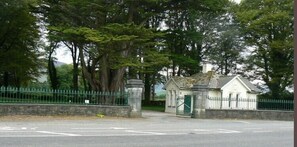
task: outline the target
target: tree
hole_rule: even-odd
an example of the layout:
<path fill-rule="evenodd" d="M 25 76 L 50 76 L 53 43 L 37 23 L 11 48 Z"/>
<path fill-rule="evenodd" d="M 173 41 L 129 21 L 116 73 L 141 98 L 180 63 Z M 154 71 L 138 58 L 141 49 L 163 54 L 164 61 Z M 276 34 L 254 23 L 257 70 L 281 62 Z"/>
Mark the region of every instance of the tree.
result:
<path fill-rule="evenodd" d="M 72 89 L 72 78 L 73 66 L 70 64 L 65 64 L 63 65 L 62 65 L 56 68 L 57 70 L 57 76 L 59 79 L 59 89 Z"/>
<path fill-rule="evenodd" d="M 224 9 L 229 2 L 226 0 L 214 1 L 210 0 L 206 1 L 199 1 L 199 2 L 192 0 L 188 1 L 182 0 L 184 1 L 168 1 L 168 10 L 164 14 L 164 18 L 166 25 L 168 28 L 166 31 L 167 35 L 166 42 L 168 46 L 168 51 L 172 60 L 172 64 L 168 67 L 167 71 L 171 68 L 173 76 L 181 76 L 179 75 L 188 76 L 194 74 L 202 70 L 199 65 L 202 61 L 204 55 L 203 51 L 207 49 L 207 42 L 205 42 L 205 38 L 209 35 L 213 28 L 210 28 L 209 23 L 218 15 L 225 11 Z"/>
<path fill-rule="evenodd" d="M 230 7 L 228 7 L 229 10 L 224 14 L 218 16 L 209 22 L 213 32 L 208 33 L 208 37 L 205 37 L 205 41 L 209 44 L 208 48 L 204 51 L 205 59 L 212 63 L 213 65 L 217 65 L 216 71 L 219 71 L 219 73 L 224 75 L 241 73 L 243 71 L 239 71 L 238 66 L 243 64 L 243 59 L 242 55 L 244 46 L 244 42 L 242 33 L 240 32 L 240 28 L 238 24 L 234 20 L 234 14 L 230 11 Z"/>
<path fill-rule="evenodd" d="M 47 59 L 48 60 L 47 63 L 47 71 L 50 83 L 51 88 L 54 89 L 58 89 L 60 84 L 59 79 L 57 75 L 57 72 L 56 67 L 54 63 L 55 62 L 55 58 L 52 56 L 58 44 L 53 42 L 50 42 L 49 46 L 47 46 L 45 47 L 45 51 L 46 51 L 48 56 Z"/>
<path fill-rule="evenodd" d="M 39 63 L 38 65 L 39 58 L 38 48 L 39 40 L 39 33 L 37 24 L 37 19 L 35 15 L 31 12 L 30 5 L 36 5 L 35 1 L 31 0 L 2 0 L 0 3 L 0 68 L 0 75 L 1 79 L 0 81 L 0 85 L 7 86 L 18 86 L 25 85 L 31 78 L 37 77 Z"/>
<path fill-rule="evenodd" d="M 253 49 L 249 57 L 247 69 L 254 72 L 253 73 L 259 77 L 256 78 L 264 81 L 270 91 L 270 96 L 274 98 L 278 98 L 286 91 L 286 87 L 292 85 L 293 81 L 293 19 L 294 21 L 293 12 L 293 0 L 243 0 L 235 10 L 236 20 L 240 23 L 245 34 L 245 39 Z"/>
<path fill-rule="evenodd" d="M 111 91 L 117 91 L 123 88 L 124 82 L 124 77 L 127 67 L 136 69 L 139 73 L 149 69 L 149 66 L 156 66 L 155 61 L 161 61 L 164 56 L 153 51 L 158 45 L 155 38 L 160 35 L 156 30 L 146 26 L 148 20 L 158 13 L 161 1 L 148 0 L 142 1 L 115 1 L 111 2 L 100 0 L 89 0 L 81 2 L 77 1 L 59 1 L 55 4 L 53 1 L 47 0 L 48 4 L 45 5 L 44 12 L 49 24 L 50 36 L 60 42 L 62 42 L 69 48 L 73 48 L 78 50 L 79 59 L 82 69 L 84 78 L 90 86 L 92 90 Z M 155 53 L 155 55 L 148 55 L 147 52 Z M 156 60 L 148 59 L 152 57 Z"/>

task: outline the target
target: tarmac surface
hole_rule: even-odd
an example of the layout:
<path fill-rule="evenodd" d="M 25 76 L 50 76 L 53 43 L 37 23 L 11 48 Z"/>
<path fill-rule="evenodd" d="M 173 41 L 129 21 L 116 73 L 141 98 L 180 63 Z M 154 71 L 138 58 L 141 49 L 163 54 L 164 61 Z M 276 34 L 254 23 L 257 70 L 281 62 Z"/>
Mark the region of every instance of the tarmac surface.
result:
<path fill-rule="evenodd" d="M 160 146 L 164 147 L 169 146 L 178 147 L 182 146 L 191 147 L 203 146 L 208 147 L 287 147 L 293 146 L 293 121 L 275 121 L 253 120 L 232 120 L 226 119 L 222 120 L 216 119 L 194 119 L 187 117 L 182 117 L 172 114 L 148 111 L 143 111 L 143 118 L 125 118 L 105 117 L 101 118 L 97 117 L 88 117 L 78 116 L 74 117 L 48 116 L 16 116 L 0 117 L 0 146 L 7 147 L 37 147 L 41 146 L 58 147 L 90 147 L 120 147 L 124 146 L 131 147 L 155 147 Z"/>

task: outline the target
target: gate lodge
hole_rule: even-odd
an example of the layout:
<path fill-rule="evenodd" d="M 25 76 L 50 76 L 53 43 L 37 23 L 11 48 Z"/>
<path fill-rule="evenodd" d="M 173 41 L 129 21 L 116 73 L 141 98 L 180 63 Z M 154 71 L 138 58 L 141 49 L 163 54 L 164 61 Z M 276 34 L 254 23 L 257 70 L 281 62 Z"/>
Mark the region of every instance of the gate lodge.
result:
<path fill-rule="evenodd" d="M 180 114 L 190 114 L 193 110 L 193 104 L 194 98 L 193 89 L 193 85 L 205 85 L 206 90 L 205 94 L 207 98 L 203 103 L 204 103 L 206 109 L 231 109 L 256 110 L 256 100 L 257 96 L 260 92 L 260 90 L 252 84 L 245 78 L 238 75 L 229 76 L 221 75 L 216 74 L 214 71 L 208 71 L 208 72 L 196 74 L 190 77 L 173 77 L 165 84 L 164 89 L 166 89 L 166 105 L 165 112 Z"/>

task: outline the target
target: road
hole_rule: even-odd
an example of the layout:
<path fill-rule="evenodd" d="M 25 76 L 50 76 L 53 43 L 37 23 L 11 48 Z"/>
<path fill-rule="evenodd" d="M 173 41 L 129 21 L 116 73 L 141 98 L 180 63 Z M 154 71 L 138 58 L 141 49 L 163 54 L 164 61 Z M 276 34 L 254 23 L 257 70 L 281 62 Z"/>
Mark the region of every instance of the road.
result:
<path fill-rule="evenodd" d="M 189 147 L 251 147 L 289 147 L 293 146 L 293 121 L 274 121 L 252 120 L 222 120 L 200 119 L 193 119 L 185 117 L 177 117 L 171 114 L 144 111 L 143 118 L 136 118 L 132 119 L 124 118 L 89 118 L 71 119 L 67 118 L 63 119 L 49 118 L 43 119 L 9 120 L 11 119 L 0 120 L 0 146 L 7 147 L 73 147 L 156 147 L 160 146 L 180 147 L 184 146 Z"/>

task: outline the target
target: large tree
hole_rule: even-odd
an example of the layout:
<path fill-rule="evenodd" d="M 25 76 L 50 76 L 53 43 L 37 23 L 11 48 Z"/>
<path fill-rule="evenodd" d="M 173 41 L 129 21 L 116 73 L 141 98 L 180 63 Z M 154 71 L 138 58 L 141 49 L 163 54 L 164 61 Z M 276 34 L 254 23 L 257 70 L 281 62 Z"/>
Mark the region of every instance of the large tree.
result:
<path fill-rule="evenodd" d="M 204 58 L 210 62 L 215 66 L 215 70 L 224 75 L 242 73 L 241 69 L 238 67 L 243 64 L 243 59 L 244 59 L 242 55 L 244 51 L 245 44 L 243 38 L 243 36 L 240 30 L 238 23 L 234 21 L 234 14 L 230 10 L 231 7 L 228 7 L 229 10 L 225 13 L 220 15 L 209 21 L 209 25 L 212 29 L 205 38 L 205 42 L 207 42 L 207 48 L 204 52 Z M 232 3 L 231 4 L 232 7 Z"/>
<path fill-rule="evenodd" d="M 244 31 L 246 40 L 253 49 L 250 57 L 248 63 L 249 64 L 248 69 L 256 75 L 258 79 L 263 80 L 270 90 L 270 96 L 274 98 L 279 98 L 281 94 L 285 92 L 287 86 L 292 85 L 293 81 L 293 20 L 294 22 L 293 13 L 293 0 L 243 0 L 236 10 L 236 18 L 240 23 Z"/>
<path fill-rule="evenodd" d="M 140 66 L 148 66 L 148 64 L 142 64 L 143 59 L 139 60 L 144 55 L 146 51 L 149 51 L 157 45 L 154 38 L 160 34 L 154 30 L 147 27 L 146 24 L 150 17 L 154 16 L 157 12 L 155 11 L 162 1 L 145 0 L 147 1 L 116 1 L 110 2 L 102 0 L 87 0 L 82 2 L 78 1 L 54 1 L 47 0 L 48 4 L 44 6 L 47 22 L 48 20 L 51 39 L 52 38 L 63 43 L 74 51 L 79 55 L 79 60 L 81 63 L 84 77 L 93 90 L 116 91 L 123 86 L 124 75 L 127 67 L 132 67 L 138 70 L 144 69 Z"/>
<path fill-rule="evenodd" d="M 164 14 L 164 20 L 166 27 L 166 41 L 172 62 L 172 63 L 167 70 L 171 70 L 173 76 L 188 76 L 197 73 L 202 69 L 199 66 L 202 61 L 203 55 L 208 46 L 208 41 L 207 43 L 205 39 L 211 34 L 208 34 L 214 31 L 210 24 L 210 22 L 220 14 L 225 11 L 225 7 L 228 5 L 228 0 L 213 0 L 201 1 L 187 0 L 177 1 L 173 0 L 168 2 L 167 10 Z"/>
<path fill-rule="evenodd" d="M 37 19 L 35 15 L 31 12 L 30 5 L 37 4 L 32 0 L 2 0 L 0 3 L 0 68 L 0 85 L 9 86 L 20 86 L 27 83 L 31 78 L 37 77 L 38 71 L 38 51 L 39 33 L 37 23 Z"/>

